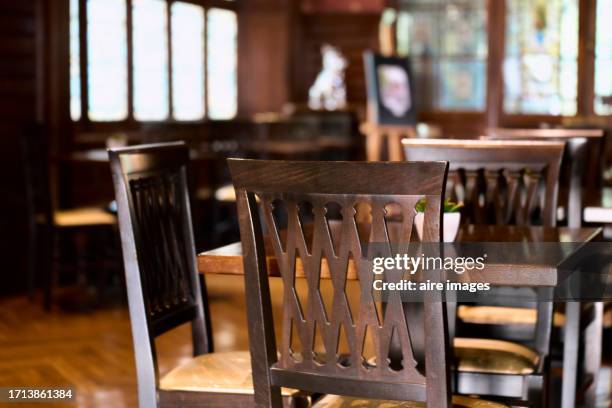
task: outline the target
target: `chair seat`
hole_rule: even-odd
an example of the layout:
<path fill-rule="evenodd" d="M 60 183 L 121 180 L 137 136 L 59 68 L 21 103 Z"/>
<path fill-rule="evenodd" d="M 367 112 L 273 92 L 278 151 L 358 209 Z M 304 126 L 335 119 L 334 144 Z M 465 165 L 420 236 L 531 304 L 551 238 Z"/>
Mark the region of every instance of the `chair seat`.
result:
<path fill-rule="evenodd" d="M 460 305 L 457 309 L 457 316 L 463 323 L 476 324 L 503 325 L 536 325 L 537 313 L 536 309 L 513 307 L 491 306 L 476 306 Z M 553 322 L 556 327 L 562 327 L 565 323 L 565 314 L 558 312 L 554 312 Z"/>
<path fill-rule="evenodd" d="M 427 406 L 425 402 L 402 401 L 368 399 L 331 395 L 328 395 L 314 403 L 313 408 L 424 408 Z M 452 396 L 452 406 L 458 408 L 503 408 L 507 406 L 505 405 L 475 398 L 460 396 Z"/>
<path fill-rule="evenodd" d="M 54 225 L 61 227 L 77 227 L 84 226 L 107 225 L 113 225 L 117 223 L 116 216 L 108 212 L 102 208 L 92 207 L 82 207 L 73 209 L 59 210 L 54 212 Z"/>
<path fill-rule="evenodd" d="M 457 367 L 459 371 L 468 372 L 475 372 L 491 374 L 506 374 L 525 375 L 533 373 L 537 368 L 540 358 L 536 352 L 527 347 L 520 344 L 507 341 L 486 339 L 468 338 L 455 338 L 454 343 L 454 352 L 457 363 Z"/>
<path fill-rule="evenodd" d="M 167 391 L 184 391 L 218 393 L 237 394 L 253 394 L 250 356 L 248 351 L 237 351 L 235 352 L 218 352 L 201 355 L 174 369 L 160 379 L 160 389 Z M 282 388 L 282 396 L 292 396 L 296 391 Z"/>

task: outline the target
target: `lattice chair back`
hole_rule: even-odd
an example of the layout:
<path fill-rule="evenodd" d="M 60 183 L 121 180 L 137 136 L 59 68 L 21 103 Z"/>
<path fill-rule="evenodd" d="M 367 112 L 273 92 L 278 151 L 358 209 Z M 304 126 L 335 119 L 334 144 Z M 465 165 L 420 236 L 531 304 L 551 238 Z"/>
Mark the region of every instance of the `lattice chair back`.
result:
<path fill-rule="evenodd" d="M 413 348 L 410 329 L 399 292 L 391 292 L 385 303 L 376 300 L 373 289 L 373 255 L 390 255 L 393 242 L 399 244 L 418 240 L 413 226 L 416 202 L 425 198 L 423 241 L 440 242 L 441 205 L 447 169 L 446 162 L 414 163 L 313 162 L 265 161 L 229 159 L 229 165 L 237 195 L 244 258 L 249 329 L 256 402 L 264 406 L 280 406 L 280 386 L 316 392 L 375 398 L 428 401 L 437 406 L 445 406 L 449 400 L 446 324 L 443 315 L 444 305 L 436 295 L 426 299 L 424 306 L 425 354 L 425 367 L 419 366 Z M 271 308 L 266 256 L 272 254 L 276 258 L 284 288 L 282 304 L 282 332 L 277 350 Z M 358 299 L 353 303 L 346 287 L 357 282 Z M 369 212 L 368 225 L 357 224 L 358 214 L 365 209 Z M 385 275 L 388 282 L 399 278 Z M 387 216 L 393 212 L 394 222 Z"/>
<path fill-rule="evenodd" d="M 518 225 L 540 224 L 546 226 L 555 226 L 556 220 L 559 170 L 564 147 L 564 142 L 544 141 L 513 141 L 430 139 L 403 139 L 405 159 L 427 161 L 444 160 L 448 161 L 450 171 L 446 194 L 452 200 L 464 202 L 462 222 L 466 223 L 479 224 Z"/>
<path fill-rule="evenodd" d="M 116 197 L 132 330 L 134 339 L 140 401 L 155 401 L 155 392 L 158 385 L 158 377 L 154 338 L 159 335 L 181 324 L 191 322 L 195 356 L 212 350 L 209 316 L 203 304 L 201 287 L 197 272 L 187 184 L 186 168 L 189 160 L 188 150 L 184 142 L 174 142 L 136 146 L 109 150 Z"/>

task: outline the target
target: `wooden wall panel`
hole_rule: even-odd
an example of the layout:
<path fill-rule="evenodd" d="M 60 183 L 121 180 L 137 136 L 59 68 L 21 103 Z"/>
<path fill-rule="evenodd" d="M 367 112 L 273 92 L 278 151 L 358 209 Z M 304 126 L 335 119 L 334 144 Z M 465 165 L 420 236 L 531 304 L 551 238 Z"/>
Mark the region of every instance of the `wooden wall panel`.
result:
<path fill-rule="evenodd" d="M 239 60 L 238 64 L 239 96 L 239 115 L 245 117 L 260 112 L 279 111 L 285 103 L 290 100 L 289 89 L 289 56 L 291 45 L 291 21 L 292 9 L 281 1 L 252 0 L 245 2 L 239 16 Z"/>
<path fill-rule="evenodd" d="M 0 221 L 0 233 L 2 237 L 0 252 L 2 279 L 0 286 L 0 295 L 16 292 L 24 287 L 25 248 L 27 243 L 26 228 L 26 217 L 20 140 L 25 123 L 35 120 L 37 86 L 36 63 L 37 0 L 0 0 L 0 78 L 0 198 L 1 202 Z"/>

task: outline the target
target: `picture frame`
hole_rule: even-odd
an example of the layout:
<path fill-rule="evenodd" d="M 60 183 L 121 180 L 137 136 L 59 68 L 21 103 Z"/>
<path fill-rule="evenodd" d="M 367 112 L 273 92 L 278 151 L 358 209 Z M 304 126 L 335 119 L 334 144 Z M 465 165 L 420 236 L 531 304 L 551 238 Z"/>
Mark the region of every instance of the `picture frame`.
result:
<path fill-rule="evenodd" d="M 413 78 L 409 59 L 405 57 L 391 56 L 384 56 L 367 50 L 363 56 L 366 79 L 368 114 L 369 121 L 381 125 L 416 125 L 416 112 Z"/>

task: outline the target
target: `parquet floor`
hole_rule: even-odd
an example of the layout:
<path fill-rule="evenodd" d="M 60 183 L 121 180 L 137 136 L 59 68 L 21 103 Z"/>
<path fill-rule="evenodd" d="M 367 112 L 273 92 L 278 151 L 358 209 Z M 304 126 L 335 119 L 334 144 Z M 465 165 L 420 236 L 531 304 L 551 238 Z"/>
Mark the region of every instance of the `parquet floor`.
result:
<path fill-rule="evenodd" d="M 48 387 L 65 385 L 76 387 L 76 404 L 32 404 L 33 407 L 110 407 L 114 408 L 137 407 L 135 367 L 127 307 L 117 307 L 84 313 L 67 313 L 56 310 L 46 313 L 38 303 L 31 303 L 24 297 L 0 300 L 0 387 L 11 386 Z M 216 349 L 220 351 L 248 349 L 242 279 L 238 277 L 214 276 L 207 279 Z M 185 325 L 160 337 L 157 342 L 160 370 L 163 374 L 191 355 L 191 339 L 189 325 Z M 29 404 L 0 404 L 0 407 L 22 408 Z"/>
<path fill-rule="evenodd" d="M 124 305 L 89 312 L 69 313 L 56 310 L 48 313 L 43 310 L 39 303 L 31 303 L 23 297 L 0 300 L 0 387 L 13 386 L 43 387 L 72 386 L 76 391 L 76 403 L 66 404 L 0 404 L 2 408 L 38 407 L 43 408 L 60 407 L 83 408 L 96 407 L 128 408 L 137 407 L 136 378 L 128 311 Z M 241 277 L 233 276 L 210 275 L 207 280 L 216 351 L 247 350 L 248 344 L 243 282 Z M 157 342 L 160 370 L 162 374 L 191 356 L 191 339 L 189 326 L 185 325 L 160 337 Z M 271 286 L 274 310 L 279 311 L 282 296 L 279 279 L 274 279 Z M 602 372 L 602 392 L 612 386 L 612 370 L 607 357 L 608 365 Z M 610 396 L 600 395 L 601 407 L 612 407 Z"/>

